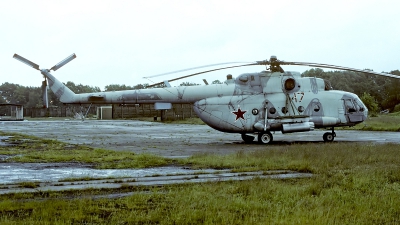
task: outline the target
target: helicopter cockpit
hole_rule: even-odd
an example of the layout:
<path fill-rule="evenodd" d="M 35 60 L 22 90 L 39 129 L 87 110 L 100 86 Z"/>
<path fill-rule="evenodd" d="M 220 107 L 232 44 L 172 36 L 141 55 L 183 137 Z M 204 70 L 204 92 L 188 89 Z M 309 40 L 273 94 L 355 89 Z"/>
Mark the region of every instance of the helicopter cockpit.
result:
<path fill-rule="evenodd" d="M 356 95 L 348 93 L 349 94 L 344 95 L 342 99 L 344 105 L 345 115 L 349 123 L 358 123 L 363 121 L 367 118 L 368 114 L 368 109 Z"/>

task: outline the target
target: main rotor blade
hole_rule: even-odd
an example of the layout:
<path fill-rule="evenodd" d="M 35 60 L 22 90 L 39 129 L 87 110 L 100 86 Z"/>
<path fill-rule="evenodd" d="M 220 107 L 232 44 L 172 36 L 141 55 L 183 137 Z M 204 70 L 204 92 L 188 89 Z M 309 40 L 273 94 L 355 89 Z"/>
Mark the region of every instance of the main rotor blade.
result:
<path fill-rule="evenodd" d="M 271 67 L 278 67 L 283 72 L 281 65 L 291 65 L 306 66 L 324 68 L 341 70 L 345 70 L 354 72 L 358 72 L 389 77 L 400 79 L 400 76 L 390 74 L 386 73 L 381 73 L 375 72 L 371 70 L 363 70 L 352 68 L 333 65 L 327 64 L 314 63 L 304 62 L 289 62 L 278 60 L 275 56 L 271 56 L 270 60 L 256 61 L 257 62 L 242 65 L 225 67 L 200 72 L 168 80 L 170 82 L 189 77 L 197 75 L 214 71 L 226 69 L 246 66 L 261 65 L 271 65 Z M 149 78 L 179 72 L 210 66 L 225 64 L 230 64 L 228 63 L 222 63 L 220 64 L 214 64 L 197 67 L 176 71 L 163 74 L 156 75 L 148 77 L 143 78 Z M 152 87 L 165 83 L 164 82 L 160 82 L 147 86 Z M 235 63 L 234 61 L 230 63 Z"/>
<path fill-rule="evenodd" d="M 354 72 L 359 72 L 366 73 L 374 75 L 386 76 L 389 77 L 396 78 L 400 79 L 400 76 L 390 74 L 386 73 L 381 73 L 375 72 L 371 70 L 363 70 L 352 68 L 339 66 L 327 64 L 314 63 L 304 62 L 291 62 L 279 61 L 280 65 L 293 65 L 306 66 L 322 68 L 334 69 L 351 71 Z"/>
<path fill-rule="evenodd" d="M 175 71 L 159 74 L 146 77 L 142 77 L 145 78 L 152 78 L 166 75 L 171 74 L 187 71 L 196 69 L 208 67 L 222 65 L 228 64 L 243 63 L 250 63 L 248 62 L 224 62 L 226 63 L 221 63 L 205 65 L 196 67 L 189 68 Z"/>
<path fill-rule="evenodd" d="M 38 65 L 34 63 L 29 60 L 28 60 L 23 57 L 18 55 L 19 54 L 14 54 L 13 58 L 14 58 L 22 62 L 23 63 L 27 64 L 29 66 L 34 68 L 35 69 L 39 70 L 39 65 Z"/>
<path fill-rule="evenodd" d="M 75 58 L 76 58 L 76 56 L 74 52 L 73 54 L 69 56 L 65 59 L 60 62 L 51 68 L 50 70 L 56 71 L 57 70 L 66 64 L 71 61 Z"/>
<path fill-rule="evenodd" d="M 258 65 L 258 63 L 251 63 L 249 64 L 240 65 L 236 66 L 232 66 L 220 68 L 204 71 L 180 77 L 169 80 L 167 81 L 170 82 L 175 81 L 181 79 L 187 78 L 193 76 L 205 73 L 216 71 L 225 69 L 241 67 L 248 66 Z M 165 82 L 160 82 L 147 86 L 149 87 L 153 87 L 164 83 Z"/>

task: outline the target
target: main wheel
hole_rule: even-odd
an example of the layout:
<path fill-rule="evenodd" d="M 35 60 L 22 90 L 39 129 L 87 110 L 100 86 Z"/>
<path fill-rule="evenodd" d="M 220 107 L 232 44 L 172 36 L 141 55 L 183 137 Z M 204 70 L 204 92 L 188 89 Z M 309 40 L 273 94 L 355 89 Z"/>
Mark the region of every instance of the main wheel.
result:
<path fill-rule="evenodd" d="M 256 137 L 249 135 L 248 135 L 244 133 L 242 133 L 241 136 L 244 142 L 247 143 L 251 143 L 254 139 Z"/>
<path fill-rule="evenodd" d="M 323 139 L 325 142 L 332 142 L 334 140 L 335 134 L 330 132 L 326 132 L 325 134 L 324 132 Z"/>
<path fill-rule="evenodd" d="M 258 142 L 262 144 L 268 144 L 272 142 L 273 141 L 273 137 L 271 133 L 268 131 L 266 132 L 260 132 L 258 135 Z"/>

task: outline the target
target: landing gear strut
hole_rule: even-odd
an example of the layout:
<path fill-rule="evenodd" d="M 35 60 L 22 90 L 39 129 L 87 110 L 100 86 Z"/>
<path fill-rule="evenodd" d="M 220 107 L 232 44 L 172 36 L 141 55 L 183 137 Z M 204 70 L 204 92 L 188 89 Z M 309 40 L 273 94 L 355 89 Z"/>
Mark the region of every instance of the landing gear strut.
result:
<path fill-rule="evenodd" d="M 261 144 L 268 144 L 272 142 L 273 140 L 273 136 L 270 131 L 266 131 L 264 132 L 260 132 L 258 135 L 258 142 Z"/>
<path fill-rule="evenodd" d="M 323 138 L 324 141 L 327 142 L 333 142 L 334 138 L 336 137 L 336 133 L 334 131 L 334 127 L 331 128 L 331 130 L 333 131 L 324 133 Z"/>

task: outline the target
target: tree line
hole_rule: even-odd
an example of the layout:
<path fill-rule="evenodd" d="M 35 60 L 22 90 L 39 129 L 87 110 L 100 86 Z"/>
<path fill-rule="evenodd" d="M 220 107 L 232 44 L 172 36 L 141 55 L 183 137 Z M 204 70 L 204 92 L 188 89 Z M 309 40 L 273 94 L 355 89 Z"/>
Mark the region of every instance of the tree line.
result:
<path fill-rule="evenodd" d="M 5 82 L 0 87 L 0 104 L 9 103 L 22 105 L 26 108 L 43 107 L 42 91 L 41 87 L 28 87 L 16 84 Z M 92 86 L 80 84 L 76 85 L 74 82 L 68 81 L 65 85 L 75 93 L 78 94 L 82 93 L 101 92 L 100 88 L 96 86 Z M 125 90 L 146 89 L 150 85 L 146 83 L 144 84 L 138 84 L 133 86 L 116 84 L 112 84 L 105 86 L 105 92 Z M 50 88 L 48 91 L 48 97 L 49 107 L 55 107 L 63 105 L 51 90 Z M 179 86 L 190 86 L 199 85 L 199 84 L 188 82 L 182 82 Z M 154 87 L 155 88 L 166 87 L 162 84 Z M 212 83 L 223 83 L 217 80 Z"/>
<path fill-rule="evenodd" d="M 400 109 L 400 92 L 398 91 L 400 86 L 400 80 L 386 77 L 346 71 L 330 71 L 326 72 L 321 69 L 310 69 L 301 74 L 302 76 L 309 77 L 318 77 L 330 81 L 331 85 L 333 89 L 346 91 L 354 93 L 361 97 L 368 107 L 370 111 L 378 111 L 384 109 L 388 109 L 392 112 L 395 107 Z M 6 103 L 21 104 L 26 108 L 39 107 L 43 107 L 42 92 L 41 87 L 28 87 L 6 82 L 0 85 L 0 103 Z M 64 84 L 77 94 L 82 93 L 99 92 L 101 91 L 99 87 L 80 84 L 77 85 L 70 81 Z M 126 90 L 145 89 L 150 85 L 146 83 L 144 84 L 138 84 L 133 86 L 116 84 L 112 84 L 105 86 L 105 92 L 112 91 Z M 49 106 L 51 107 L 63 105 L 49 88 L 48 94 Z M 182 82 L 179 86 L 191 86 L 200 84 L 188 82 Z M 400 70 L 390 71 L 391 74 L 400 75 Z M 215 80 L 211 84 L 221 84 L 220 80 Z M 164 87 L 164 85 L 160 85 L 157 87 Z"/>

